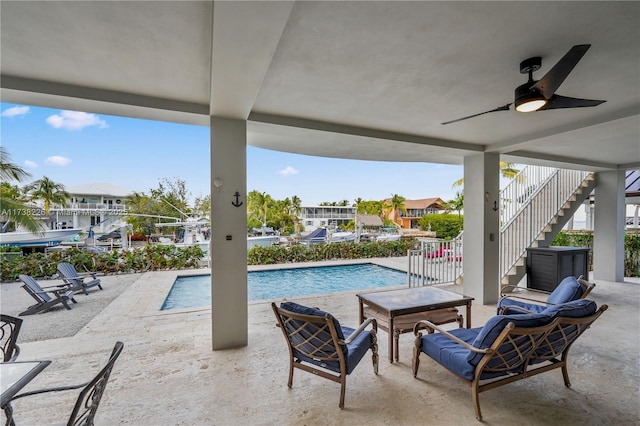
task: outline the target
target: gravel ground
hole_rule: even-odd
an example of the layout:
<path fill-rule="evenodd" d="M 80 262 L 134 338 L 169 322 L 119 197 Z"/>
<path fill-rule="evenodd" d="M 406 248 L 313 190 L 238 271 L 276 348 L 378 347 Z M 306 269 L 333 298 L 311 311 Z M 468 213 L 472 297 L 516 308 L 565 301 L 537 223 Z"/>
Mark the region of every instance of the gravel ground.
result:
<path fill-rule="evenodd" d="M 82 293 L 76 293 L 75 298 L 78 303 L 72 305 L 72 310 L 66 310 L 61 303 L 49 310 L 32 315 L 19 317 L 24 320 L 19 334 L 19 343 L 73 336 L 142 275 L 140 274 L 124 274 L 120 275 L 99 276 L 104 290 L 95 287 L 89 291 L 89 296 Z M 36 301 L 21 287 L 23 283 L 17 282 L 0 284 L 0 313 L 17 317 L 18 314 L 24 311 Z M 61 284 L 62 280 L 38 280 L 43 287 Z"/>

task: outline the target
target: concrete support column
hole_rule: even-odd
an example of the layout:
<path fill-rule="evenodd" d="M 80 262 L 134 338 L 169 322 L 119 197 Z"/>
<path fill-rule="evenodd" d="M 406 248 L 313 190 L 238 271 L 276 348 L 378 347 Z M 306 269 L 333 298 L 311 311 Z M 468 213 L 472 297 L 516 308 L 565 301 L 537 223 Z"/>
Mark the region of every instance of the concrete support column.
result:
<path fill-rule="evenodd" d="M 625 205 L 625 170 L 602 172 L 596 174 L 597 185 L 595 190 L 594 211 L 594 245 L 593 249 L 594 263 L 594 278 L 609 281 L 621 282 L 624 278 L 624 251 Z"/>
<path fill-rule="evenodd" d="M 464 293 L 475 298 L 475 303 L 486 304 L 496 303 L 499 295 L 499 254 L 500 248 L 499 225 L 499 154 L 474 154 L 464 159 L 464 228 L 463 253 Z"/>
<path fill-rule="evenodd" d="M 212 300 L 212 350 L 246 346 L 248 342 L 247 271 L 247 241 L 246 160 L 246 121 L 212 116 L 210 119 L 211 145 L 211 246 L 210 250 L 212 278 L 211 290 Z"/>

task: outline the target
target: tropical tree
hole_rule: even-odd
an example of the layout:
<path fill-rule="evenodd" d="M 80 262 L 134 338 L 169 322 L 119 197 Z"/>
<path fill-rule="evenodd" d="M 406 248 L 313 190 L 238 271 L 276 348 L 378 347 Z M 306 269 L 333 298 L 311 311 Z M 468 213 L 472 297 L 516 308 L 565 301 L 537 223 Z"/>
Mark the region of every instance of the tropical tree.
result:
<path fill-rule="evenodd" d="M 51 204 L 59 204 L 63 207 L 65 207 L 72 196 L 66 191 L 64 185 L 55 182 L 44 175 L 42 178 L 35 181 L 25 187 L 25 191 L 28 195 L 30 200 L 41 200 L 44 204 L 44 212 L 46 216 L 49 213 Z"/>
<path fill-rule="evenodd" d="M 5 148 L 0 146 L 0 177 L 4 181 L 8 181 L 12 180 L 16 181 L 20 181 L 31 176 L 30 174 L 12 162 L 10 156 L 8 152 Z"/>
<path fill-rule="evenodd" d="M 272 197 L 264 192 L 259 192 L 253 189 L 247 196 L 247 202 L 248 224 L 251 229 L 256 223 L 260 226 L 267 226 L 268 220 L 268 216 L 273 205 L 273 201 Z"/>
<path fill-rule="evenodd" d="M 211 198 L 210 194 L 209 194 L 201 198 L 197 196 L 194 202 L 194 210 L 199 216 L 204 217 L 210 217 L 211 213 Z"/>
<path fill-rule="evenodd" d="M 385 215 L 389 217 L 393 222 L 396 222 L 399 215 L 398 214 L 399 212 L 408 213 L 405 204 L 406 198 L 397 194 L 392 194 L 392 197 L 389 199 L 384 201 L 383 206 L 384 211 Z"/>
<path fill-rule="evenodd" d="M 42 233 L 44 229 L 42 222 L 34 215 L 29 213 L 34 211 L 25 204 L 25 199 L 17 186 L 12 185 L 7 181 L 18 181 L 31 176 L 30 174 L 12 162 L 9 154 L 4 147 L 0 147 L 0 177 L 3 181 L 0 186 L 0 218 L 11 221 L 29 231 L 33 233 Z"/>
<path fill-rule="evenodd" d="M 378 200 L 372 200 L 366 201 L 359 199 L 361 200 L 357 203 L 356 210 L 358 214 L 367 214 L 376 215 L 381 217 L 383 212 L 383 202 Z"/>
<path fill-rule="evenodd" d="M 501 176 L 508 179 L 512 179 L 521 171 L 514 167 L 514 163 L 506 162 L 500 162 L 499 165 Z M 457 179 L 452 185 L 453 188 L 460 187 L 464 185 L 464 178 Z"/>
<path fill-rule="evenodd" d="M 458 216 L 461 216 L 461 211 L 463 210 L 464 204 L 464 196 L 462 192 L 458 191 L 454 199 L 450 200 L 446 203 L 444 207 L 447 212 L 453 211 L 457 211 L 458 212 Z"/>

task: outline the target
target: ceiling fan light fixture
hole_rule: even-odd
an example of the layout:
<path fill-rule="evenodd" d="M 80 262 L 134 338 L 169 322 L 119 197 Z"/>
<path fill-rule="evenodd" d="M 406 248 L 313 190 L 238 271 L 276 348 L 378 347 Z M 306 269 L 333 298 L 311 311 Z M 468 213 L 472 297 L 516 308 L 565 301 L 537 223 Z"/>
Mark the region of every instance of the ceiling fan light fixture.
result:
<path fill-rule="evenodd" d="M 538 91 L 532 88 L 531 90 L 532 82 L 528 82 L 518 87 L 515 91 L 515 101 L 514 103 L 516 111 L 521 112 L 531 112 L 536 111 L 548 104 L 546 98 Z"/>

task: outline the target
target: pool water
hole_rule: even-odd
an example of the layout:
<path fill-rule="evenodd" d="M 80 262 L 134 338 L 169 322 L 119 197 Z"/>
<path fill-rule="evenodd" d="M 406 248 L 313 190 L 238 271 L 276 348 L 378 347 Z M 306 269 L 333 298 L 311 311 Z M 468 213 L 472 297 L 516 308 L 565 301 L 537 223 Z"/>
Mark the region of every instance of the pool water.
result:
<path fill-rule="evenodd" d="M 364 264 L 337 266 L 285 269 L 248 272 L 248 301 L 311 295 L 343 291 L 402 285 L 406 283 L 406 273 L 389 268 L 368 263 Z M 196 275 L 198 276 L 177 277 L 161 309 L 166 310 L 208 306 L 211 304 L 211 275 Z"/>

